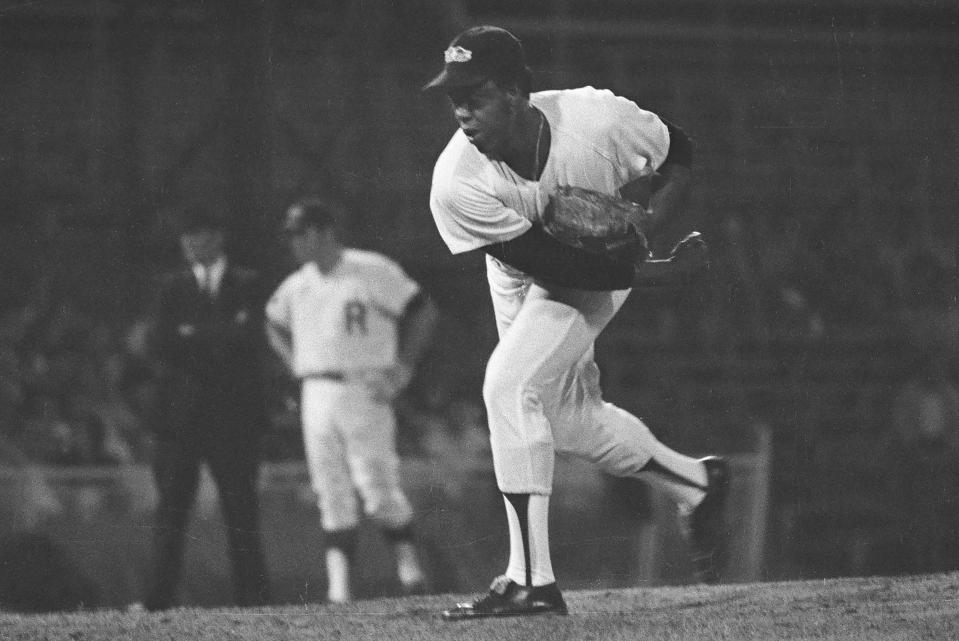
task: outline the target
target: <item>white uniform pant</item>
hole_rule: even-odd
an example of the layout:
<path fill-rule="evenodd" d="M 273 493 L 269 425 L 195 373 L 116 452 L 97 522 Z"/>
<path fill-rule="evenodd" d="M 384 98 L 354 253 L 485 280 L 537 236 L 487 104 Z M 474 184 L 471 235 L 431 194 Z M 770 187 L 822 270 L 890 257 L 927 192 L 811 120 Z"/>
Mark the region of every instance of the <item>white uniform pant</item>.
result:
<path fill-rule="evenodd" d="M 649 430 L 638 418 L 603 400 L 599 384 L 599 371 L 593 359 L 593 342 L 629 296 L 629 290 L 602 292 L 543 288 L 488 257 L 487 272 L 500 340 L 488 362 L 484 384 L 484 399 L 487 408 L 495 472 L 500 491 L 507 493 L 551 494 L 556 450 L 592 461 L 613 476 L 632 476 L 649 461 Z"/>
<path fill-rule="evenodd" d="M 317 495 L 323 530 L 334 531 L 356 527 L 360 519 L 360 498 L 365 513 L 385 527 L 399 529 L 410 523 L 413 514 L 412 508 L 399 483 L 399 462 L 395 446 L 396 421 L 392 406 L 374 400 L 368 385 L 359 379 L 342 382 L 320 378 L 307 378 L 302 381 L 301 415 L 306 459 L 312 485 Z"/>

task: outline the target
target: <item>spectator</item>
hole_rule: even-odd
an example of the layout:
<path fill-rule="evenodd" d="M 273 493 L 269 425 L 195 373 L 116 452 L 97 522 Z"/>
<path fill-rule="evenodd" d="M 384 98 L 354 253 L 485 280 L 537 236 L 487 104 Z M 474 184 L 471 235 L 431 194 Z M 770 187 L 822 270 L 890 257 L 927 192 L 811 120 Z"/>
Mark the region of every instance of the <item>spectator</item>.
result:
<path fill-rule="evenodd" d="M 434 482 L 440 484 L 447 496 L 455 500 L 467 500 L 471 474 L 478 469 L 485 473 L 491 461 L 491 454 L 484 410 L 481 404 L 462 395 L 455 394 L 440 380 L 423 387 L 417 397 L 418 402 L 408 407 L 404 417 L 409 424 L 417 446 L 415 454 L 430 460 Z"/>

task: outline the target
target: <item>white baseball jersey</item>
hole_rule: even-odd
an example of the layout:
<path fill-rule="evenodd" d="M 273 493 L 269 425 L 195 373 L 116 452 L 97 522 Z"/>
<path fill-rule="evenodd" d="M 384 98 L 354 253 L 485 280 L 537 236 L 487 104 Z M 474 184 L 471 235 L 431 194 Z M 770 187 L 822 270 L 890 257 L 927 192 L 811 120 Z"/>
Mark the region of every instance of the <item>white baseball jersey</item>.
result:
<path fill-rule="evenodd" d="M 286 278 L 277 289 L 267 304 L 266 313 L 270 322 L 289 331 L 292 337 L 293 371 L 296 376 L 303 377 L 331 371 L 351 371 L 384 368 L 394 364 L 397 352 L 398 329 L 397 322 L 411 298 L 419 292 L 419 285 L 407 275 L 395 261 L 375 252 L 348 248 L 343 251 L 340 261 L 329 274 L 323 274 L 314 263 L 307 263 Z"/>
<path fill-rule="evenodd" d="M 667 127 L 656 115 L 640 108 L 633 102 L 605 90 L 585 88 L 547 91 L 531 94 L 530 103 L 541 110 L 549 122 L 551 137 L 549 156 L 539 180 L 528 180 L 518 175 L 504 162 L 490 160 L 474 147 L 461 130 L 457 131 L 437 161 L 433 174 L 430 206 L 440 235 L 454 254 L 470 251 L 492 243 L 510 240 L 524 233 L 541 215 L 551 193 L 559 186 L 575 186 L 613 195 L 625 184 L 651 173 L 662 164 L 670 147 Z"/>
<path fill-rule="evenodd" d="M 613 476 L 628 476 L 641 469 L 660 445 L 642 421 L 602 399 L 598 370 L 593 360 L 593 342 L 624 302 L 630 290 L 609 291 L 550 290 L 516 270 L 487 255 L 488 279 L 500 340 L 487 365 L 484 384 L 495 472 L 501 492 L 543 494 L 551 493 L 555 449 L 593 461 Z M 489 160 L 458 130 L 436 162 L 431 193 L 431 209 L 439 232 L 453 254 L 520 237 L 541 216 L 550 195 L 558 186 L 569 185 L 615 195 L 623 185 L 654 172 L 665 160 L 669 147 L 668 129 L 656 115 L 608 91 L 589 88 L 532 93 L 529 101 L 547 117 L 551 135 L 549 154 L 539 180 L 528 180 L 515 173 L 505 162 Z"/>

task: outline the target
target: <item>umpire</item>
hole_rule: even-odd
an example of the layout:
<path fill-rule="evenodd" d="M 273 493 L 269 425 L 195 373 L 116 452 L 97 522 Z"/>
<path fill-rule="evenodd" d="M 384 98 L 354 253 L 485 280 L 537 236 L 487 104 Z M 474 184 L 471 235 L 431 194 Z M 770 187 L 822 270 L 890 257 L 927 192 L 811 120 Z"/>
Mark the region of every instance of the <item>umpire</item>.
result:
<path fill-rule="evenodd" d="M 186 267 L 164 278 L 155 306 L 150 344 L 160 375 L 154 470 L 159 497 L 155 528 L 155 569 L 144 606 L 152 611 L 174 607 L 183 560 L 185 536 L 197 490 L 201 463 L 206 463 L 217 486 L 227 530 L 235 590 L 234 599 L 237 606 L 259 605 L 269 601 L 268 579 L 259 533 L 257 482 L 261 435 L 268 422 L 264 398 L 262 314 L 266 295 L 258 273 L 231 264 L 224 251 L 223 222 L 203 210 L 184 211 L 179 239 Z"/>

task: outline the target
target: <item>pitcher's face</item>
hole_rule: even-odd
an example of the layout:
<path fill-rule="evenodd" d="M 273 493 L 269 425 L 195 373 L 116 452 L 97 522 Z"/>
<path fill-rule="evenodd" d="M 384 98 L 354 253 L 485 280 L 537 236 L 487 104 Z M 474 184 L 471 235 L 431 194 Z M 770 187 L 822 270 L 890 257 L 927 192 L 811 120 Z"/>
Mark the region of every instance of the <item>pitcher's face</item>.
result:
<path fill-rule="evenodd" d="M 521 100 L 517 91 L 503 89 L 490 79 L 482 84 L 470 87 L 448 89 L 447 93 L 456 122 L 472 144 L 482 153 L 493 160 L 502 160 L 518 130 L 517 117 Z"/>

